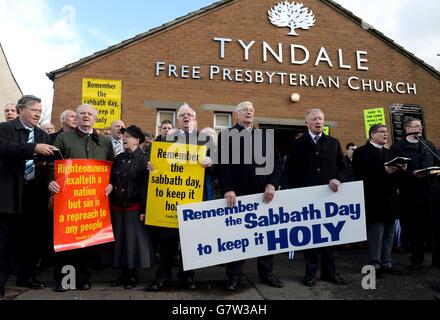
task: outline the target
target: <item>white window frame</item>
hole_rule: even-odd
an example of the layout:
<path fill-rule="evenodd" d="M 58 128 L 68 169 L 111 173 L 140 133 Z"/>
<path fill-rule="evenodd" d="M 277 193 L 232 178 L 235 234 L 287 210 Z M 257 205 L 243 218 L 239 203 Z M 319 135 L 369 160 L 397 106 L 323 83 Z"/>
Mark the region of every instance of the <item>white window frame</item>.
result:
<path fill-rule="evenodd" d="M 217 132 L 221 131 L 225 129 L 229 129 L 232 128 L 232 113 L 226 112 L 214 112 L 214 130 L 218 131 Z M 229 121 L 228 126 L 219 126 L 217 125 L 216 116 L 218 115 L 225 115 L 229 116 Z"/>

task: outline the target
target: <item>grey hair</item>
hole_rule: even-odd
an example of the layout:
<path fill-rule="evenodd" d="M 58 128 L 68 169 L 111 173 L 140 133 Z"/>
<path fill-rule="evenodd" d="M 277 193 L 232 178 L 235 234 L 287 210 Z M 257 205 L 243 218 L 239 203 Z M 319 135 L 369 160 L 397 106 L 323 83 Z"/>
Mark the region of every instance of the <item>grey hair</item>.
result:
<path fill-rule="evenodd" d="M 313 109 L 309 109 L 306 114 L 306 119 L 308 118 L 310 114 L 315 113 L 320 113 L 324 114 L 324 113 L 321 109 L 317 108 L 311 108 Z"/>
<path fill-rule="evenodd" d="M 9 103 L 8 103 L 3 107 L 5 108 L 9 106 L 13 106 L 16 107 L 16 104 L 11 102 Z"/>
<path fill-rule="evenodd" d="M 41 99 L 33 95 L 26 95 L 24 96 L 18 100 L 16 107 L 17 111 L 19 111 L 28 107 L 36 103 L 41 103 Z"/>
<path fill-rule="evenodd" d="M 195 110 L 186 103 L 183 103 L 181 107 L 178 109 L 177 116 L 179 116 L 180 115 L 182 110 L 186 108 L 191 109 L 194 115 L 194 118 L 196 118 L 196 114 Z"/>
<path fill-rule="evenodd" d="M 239 103 L 236 108 L 236 111 L 235 112 L 237 113 L 243 109 L 248 106 L 252 106 L 253 108 L 253 103 L 249 101 L 246 101 Z"/>
<path fill-rule="evenodd" d="M 77 114 L 79 115 L 81 110 L 87 107 L 92 109 L 93 111 L 94 116 L 96 117 L 98 114 L 98 112 L 93 105 L 89 104 L 83 104 L 79 106 L 78 106 L 77 110 Z"/>
<path fill-rule="evenodd" d="M 64 122 L 64 121 L 67 117 L 69 112 L 71 112 L 76 113 L 72 110 L 65 110 L 65 111 L 61 113 L 60 118 L 60 122 L 63 126 Z"/>

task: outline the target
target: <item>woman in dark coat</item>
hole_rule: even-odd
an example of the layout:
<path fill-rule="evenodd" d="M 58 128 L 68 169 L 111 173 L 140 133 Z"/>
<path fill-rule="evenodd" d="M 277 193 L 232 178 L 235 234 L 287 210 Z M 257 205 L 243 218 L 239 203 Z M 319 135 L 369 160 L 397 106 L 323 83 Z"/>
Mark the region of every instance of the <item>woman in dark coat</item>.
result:
<path fill-rule="evenodd" d="M 114 287 L 122 285 L 127 289 L 133 289 L 137 284 L 137 268 L 147 268 L 151 266 L 153 261 L 153 251 L 150 236 L 144 224 L 148 174 L 147 166 L 148 162 L 148 157 L 143 150 L 138 146 L 146 140 L 141 129 L 135 126 L 131 126 L 121 130 L 124 134 L 123 141 L 125 152 L 117 156 L 112 167 L 111 176 L 111 183 L 114 187 L 113 191 L 110 196 L 112 224 L 115 237 L 115 244 L 113 262 L 113 266 L 122 269 L 121 276 L 110 284 Z"/>

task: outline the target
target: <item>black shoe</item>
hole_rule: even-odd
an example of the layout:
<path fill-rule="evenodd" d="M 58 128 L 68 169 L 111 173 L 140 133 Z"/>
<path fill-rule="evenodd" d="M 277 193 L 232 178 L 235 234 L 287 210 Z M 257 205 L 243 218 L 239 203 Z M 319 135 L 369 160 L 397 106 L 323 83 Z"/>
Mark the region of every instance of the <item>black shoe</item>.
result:
<path fill-rule="evenodd" d="M 132 289 L 136 287 L 137 285 L 137 281 L 138 283 L 137 279 L 133 278 L 129 278 L 125 284 L 124 288 L 127 289 Z"/>
<path fill-rule="evenodd" d="M 154 280 L 150 285 L 145 291 L 156 292 L 161 290 L 166 286 L 167 282 L 168 281 L 162 278 L 157 278 L 159 279 Z"/>
<path fill-rule="evenodd" d="M 394 267 L 389 267 L 391 268 L 381 268 L 381 273 L 383 274 L 398 275 L 402 275 L 402 271 Z"/>
<path fill-rule="evenodd" d="M 275 275 L 271 274 L 269 275 L 261 278 L 261 282 L 266 284 L 272 287 L 277 288 L 282 288 L 284 285 Z"/>
<path fill-rule="evenodd" d="M 17 281 L 16 285 L 19 287 L 24 287 L 32 289 L 43 289 L 47 286 L 45 284 L 34 277 L 24 281 Z"/>
<path fill-rule="evenodd" d="M 195 290 L 196 288 L 196 286 L 194 280 L 192 278 L 188 278 L 183 281 L 182 282 L 182 287 L 187 290 Z"/>
<path fill-rule="evenodd" d="M 333 277 L 323 276 L 321 276 L 321 280 L 324 281 L 325 281 L 340 285 L 347 285 L 348 283 L 346 279 L 345 279 L 341 276 L 337 274 L 336 273 Z"/>
<path fill-rule="evenodd" d="M 90 290 L 91 288 L 91 283 L 88 281 L 83 281 L 85 282 L 80 282 L 78 286 L 78 289 L 81 290 L 85 291 L 86 290 Z"/>
<path fill-rule="evenodd" d="M 240 277 L 233 275 L 232 275 L 228 277 L 228 281 L 226 286 L 226 290 L 229 291 L 237 291 L 239 288 Z"/>
<path fill-rule="evenodd" d="M 111 282 L 110 285 L 112 287 L 118 287 L 124 284 L 124 282 L 122 278 L 120 276 L 119 278 Z"/>
<path fill-rule="evenodd" d="M 416 271 L 420 271 L 422 268 L 422 262 L 412 262 L 409 268 L 411 270 Z"/>
<path fill-rule="evenodd" d="M 55 292 L 67 292 L 68 290 L 66 287 L 65 289 L 61 283 L 57 283 L 54 289 Z"/>
<path fill-rule="evenodd" d="M 315 287 L 316 285 L 316 279 L 313 277 L 305 277 L 303 280 L 303 284 L 308 287 Z"/>
<path fill-rule="evenodd" d="M 0 286 L 0 299 L 2 299 L 5 295 L 5 288 L 2 286 Z"/>

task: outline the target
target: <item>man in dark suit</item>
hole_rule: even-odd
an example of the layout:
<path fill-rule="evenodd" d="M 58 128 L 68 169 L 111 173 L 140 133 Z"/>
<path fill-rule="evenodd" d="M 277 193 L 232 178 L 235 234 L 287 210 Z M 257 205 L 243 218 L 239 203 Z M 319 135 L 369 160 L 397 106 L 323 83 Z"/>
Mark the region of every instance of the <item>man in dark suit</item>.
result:
<path fill-rule="evenodd" d="M 221 132 L 218 141 L 218 146 L 220 163 L 219 168 L 219 181 L 221 192 L 226 199 L 229 207 L 234 207 L 236 204 L 236 197 L 260 193 L 264 193 L 263 201 L 267 203 L 271 202 L 278 187 L 281 175 L 281 162 L 279 154 L 274 145 L 266 145 L 266 131 L 262 132 L 263 141 L 259 141 L 255 138 L 254 117 L 255 111 L 252 102 L 241 102 L 236 109 L 237 123 L 231 130 L 227 131 Z M 277 288 L 283 287 L 283 283 L 273 274 L 273 255 L 258 258 L 257 263 L 260 280 L 264 283 Z M 226 272 L 228 279 L 226 290 L 231 291 L 236 291 L 239 287 L 239 282 L 243 274 L 242 270 L 245 260 L 227 263 Z M 262 173 L 257 173 L 261 167 L 256 163 L 254 153 L 257 149 L 257 142 L 263 142 L 261 150 L 271 159 L 273 168 L 270 172 Z M 238 163 L 234 161 L 236 155 L 241 156 Z M 223 136 L 229 134 L 227 139 Z M 229 141 L 226 145 L 225 140 Z M 239 147 L 235 150 L 234 146 Z M 228 157 L 223 155 L 227 153 Z"/>
<path fill-rule="evenodd" d="M 391 257 L 395 231 L 395 222 L 398 217 L 399 211 L 399 201 L 397 187 L 397 178 L 395 174 L 406 169 L 406 165 L 390 166 L 385 166 L 385 163 L 391 161 L 393 158 L 391 151 L 384 147 L 387 143 L 388 139 L 388 131 L 385 125 L 378 124 L 370 127 L 370 140 L 363 146 L 354 151 L 353 158 L 353 167 L 355 175 L 364 182 L 364 186 L 367 226 L 367 233 L 369 264 L 375 267 L 378 273 L 383 273 L 395 275 L 400 275 L 402 272 L 393 267 Z"/>
<path fill-rule="evenodd" d="M 345 181 L 345 165 L 344 156 L 339 141 L 323 133 L 324 125 L 324 115 L 322 111 L 318 109 L 312 109 L 307 113 L 306 120 L 306 124 L 308 128 L 308 133 L 299 138 L 294 140 L 290 148 L 286 168 L 287 180 L 288 188 L 298 188 L 323 185 L 328 184 L 332 191 L 337 192 L 342 181 Z M 321 248 L 322 257 L 321 266 L 321 280 L 343 285 L 347 284 L 346 280 L 336 273 L 335 264 L 332 247 Z M 319 260 L 317 249 L 313 249 L 304 251 L 306 266 L 306 273 L 303 281 L 304 285 L 311 287 L 315 286 Z"/>
<path fill-rule="evenodd" d="M 0 204 L 0 299 L 5 293 L 5 286 L 8 280 L 15 255 L 15 266 L 17 273 L 17 285 L 34 289 L 43 289 L 46 285 L 35 278 L 35 263 L 41 232 L 38 227 L 39 221 L 45 221 L 44 215 L 47 211 L 48 195 L 45 191 L 47 190 L 47 166 L 43 163 L 35 160 L 35 155 L 48 156 L 53 155 L 52 148 L 49 135 L 38 127 L 42 111 L 41 100 L 34 96 L 23 96 L 18 102 L 19 117 L 8 122 L 0 124 L 0 192 L 2 200 Z"/>
<path fill-rule="evenodd" d="M 408 165 L 408 170 L 402 173 L 402 175 L 399 186 L 402 209 L 401 216 L 402 233 L 408 237 L 411 254 L 410 263 L 410 269 L 414 271 L 421 271 L 424 260 L 424 247 L 425 243 L 432 244 L 433 249 L 432 262 L 433 266 L 440 267 L 440 180 L 438 174 L 417 174 L 418 170 L 440 165 L 439 157 L 440 155 L 435 145 L 431 142 L 423 140 L 423 127 L 420 119 L 410 117 L 404 120 L 404 128 L 406 137 L 392 146 L 391 150 L 395 156 L 407 157 L 412 159 Z"/>
<path fill-rule="evenodd" d="M 144 290 L 154 292 L 162 290 L 172 278 L 172 270 L 175 256 L 178 250 L 178 245 L 180 240 L 178 229 L 159 227 L 152 227 L 153 238 L 158 242 L 160 254 L 159 264 L 154 281 Z M 196 112 L 188 104 L 183 104 L 179 109 L 177 115 L 179 128 L 172 133 L 167 135 L 167 132 L 162 132 L 155 141 L 170 142 L 174 142 L 184 144 L 192 144 L 203 145 L 207 141 L 200 141 L 196 126 Z M 180 261 L 178 276 L 180 278 L 183 288 L 187 290 L 195 290 L 196 286 L 194 279 L 194 270 L 183 271 L 182 261 Z M 212 165 L 212 160 L 207 156 L 200 164 L 205 168 L 210 168 Z M 154 171 L 154 168 L 150 162 L 148 166 L 149 172 Z"/>

